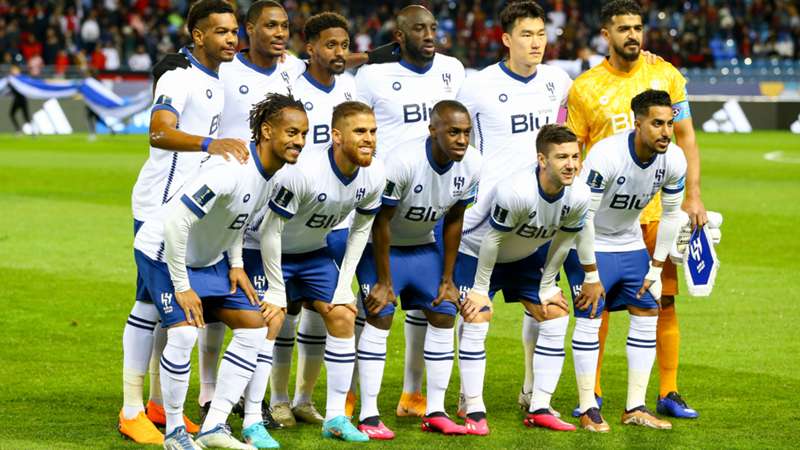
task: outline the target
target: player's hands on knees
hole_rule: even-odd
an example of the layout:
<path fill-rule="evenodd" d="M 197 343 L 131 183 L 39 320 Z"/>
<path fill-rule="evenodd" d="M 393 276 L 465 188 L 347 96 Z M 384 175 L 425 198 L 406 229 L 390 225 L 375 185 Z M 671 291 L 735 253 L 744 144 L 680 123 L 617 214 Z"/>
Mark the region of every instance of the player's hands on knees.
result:
<path fill-rule="evenodd" d="M 601 281 L 595 282 L 585 282 L 582 284 L 581 291 L 575 300 L 575 307 L 584 311 L 591 308 L 589 316 L 591 319 L 595 318 L 600 298 L 605 296 L 605 291 Z"/>
<path fill-rule="evenodd" d="M 230 294 L 235 294 L 237 287 L 242 289 L 250 302 L 254 306 L 259 306 L 259 297 L 250 280 L 243 268 L 231 268 L 229 271 L 229 276 L 231 289 Z"/>
<path fill-rule="evenodd" d="M 370 290 L 364 301 L 364 305 L 370 315 L 376 315 L 386 307 L 389 303 L 396 305 L 396 297 L 391 284 L 378 282 Z"/>
<path fill-rule="evenodd" d="M 246 163 L 249 157 L 249 151 L 245 142 L 239 139 L 230 138 L 214 139 L 208 146 L 208 153 L 210 154 L 222 156 L 228 162 L 232 156 L 238 161 L 243 164 Z"/>
<path fill-rule="evenodd" d="M 443 302 L 443 301 L 453 303 L 457 309 L 460 309 L 460 301 L 459 303 L 460 294 L 458 289 L 452 279 L 453 278 L 443 278 L 440 283 L 437 297 L 432 302 L 432 306 L 437 306 Z"/>
<path fill-rule="evenodd" d="M 694 196 L 692 197 L 686 196 L 681 207 L 687 214 L 691 222 L 691 229 L 693 230 L 697 227 L 703 227 L 708 221 L 707 211 L 706 210 L 704 204 L 699 196 Z"/>
<path fill-rule="evenodd" d="M 569 307 L 561 289 L 556 286 L 551 290 L 545 291 L 545 295 L 540 295 L 540 301 L 544 315 L 546 320 L 554 317 L 558 308 L 569 314 Z"/>
<path fill-rule="evenodd" d="M 654 298 L 658 305 L 659 311 L 661 308 L 662 284 L 661 277 L 663 262 L 658 267 L 650 263 L 650 268 L 645 277 L 642 285 L 637 294 L 637 299 L 640 299 L 644 293 L 649 291 Z"/>
<path fill-rule="evenodd" d="M 286 312 L 286 308 L 278 306 L 267 301 L 262 301 L 259 305 L 263 319 L 266 324 L 269 324 L 275 320 L 276 318 L 282 321 L 285 316 Z"/>
<path fill-rule="evenodd" d="M 484 308 L 484 307 L 488 307 L 491 311 L 492 307 L 492 303 L 490 298 L 486 295 L 480 294 L 470 289 L 461 305 L 461 312 L 465 321 L 469 322 L 474 321 Z"/>
<path fill-rule="evenodd" d="M 193 289 L 189 289 L 181 292 L 175 292 L 175 299 L 184 312 L 188 323 L 200 328 L 206 327 L 205 326 L 203 315 L 202 301 Z"/>

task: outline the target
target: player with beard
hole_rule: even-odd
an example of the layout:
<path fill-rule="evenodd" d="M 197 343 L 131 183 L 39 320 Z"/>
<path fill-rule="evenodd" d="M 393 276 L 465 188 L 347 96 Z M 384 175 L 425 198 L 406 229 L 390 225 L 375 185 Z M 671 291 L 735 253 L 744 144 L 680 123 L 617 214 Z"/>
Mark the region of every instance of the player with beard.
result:
<path fill-rule="evenodd" d="M 324 358 L 327 372 L 327 399 L 323 436 L 353 442 L 362 442 L 370 439 L 354 427 L 345 414 L 345 405 L 356 357 L 354 330 L 357 310 L 351 284 L 357 265 L 366 244 L 374 217 L 379 210 L 385 180 L 383 164 L 374 159 L 376 126 L 373 112 L 364 103 L 349 101 L 334 107 L 332 119 L 332 146 L 326 151 L 309 155 L 301 159 L 297 166 L 287 168 L 278 176 L 275 192 L 261 226 L 262 257 L 268 287 L 264 297 L 269 303 L 285 307 L 287 296 L 290 302 L 305 302 L 314 308 L 324 319 L 326 330 Z M 326 241 L 328 233 L 352 211 L 356 212 L 349 234 L 341 266 L 337 265 Z"/>
<path fill-rule="evenodd" d="M 381 144 L 376 155 L 380 158 L 386 156 L 381 152 L 404 151 L 400 148 L 393 150 L 396 144 L 417 137 L 424 137 L 429 133 L 430 111 L 440 100 L 454 100 L 465 78 L 464 66 L 455 58 L 436 52 L 435 39 L 438 24 L 432 13 L 422 6 L 414 5 L 402 9 L 397 16 L 397 28 L 394 37 L 400 46 L 400 61 L 386 64 L 375 64 L 362 67 L 356 75 L 357 97 L 373 108 L 378 125 L 378 139 Z M 424 366 L 423 350 L 427 324 L 426 317 L 420 310 L 407 311 L 404 329 L 406 342 L 403 391 L 396 411 L 398 416 L 424 416 L 426 408 L 426 398 L 421 394 Z M 348 406 L 354 405 L 355 397 L 350 395 Z M 364 318 L 359 316 L 359 321 L 363 324 Z"/>
<path fill-rule="evenodd" d="M 686 192 L 682 207 L 689 217 L 692 225 L 703 226 L 707 221 L 706 211 L 700 196 L 700 162 L 686 89 L 686 81 L 677 69 L 667 62 L 660 61 L 655 64 L 646 64 L 642 49 L 644 30 L 641 8 L 634 0 L 615 0 L 604 5 L 601 11 L 602 35 L 608 41 L 610 54 L 603 63 L 587 71 L 575 80 L 569 94 L 567 124 L 583 143 L 585 152 L 590 154 L 595 143 L 604 138 L 634 129 L 635 117 L 629 106 L 632 98 L 647 89 L 660 89 L 668 92 L 673 103 L 675 141 L 687 159 Z M 662 309 L 658 317 L 658 337 L 657 349 L 660 379 L 658 412 L 680 418 L 696 418 L 699 414 L 687 405 L 678 393 L 677 374 L 680 337 L 674 302 L 678 289 L 676 268 L 668 259 L 664 265 Z M 640 216 L 645 241 L 649 250 L 653 253 L 661 209 L 661 204 L 657 195 Z M 596 380 L 592 369 L 578 375 L 579 379 L 594 380 L 594 390 L 598 404 L 602 405 L 602 391 L 600 387 L 600 373 L 604 343 L 608 331 L 609 315 L 605 313 L 602 320 L 599 351 L 593 350 L 592 359 L 597 358 Z M 581 400 L 581 404 L 572 414 L 577 415 L 595 401 Z M 568 258 L 566 269 L 569 277 L 576 262 Z M 570 276 L 570 281 L 573 285 L 580 280 Z M 601 326 L 598 318 L 592 328 Z M 590 390 L 587 385 L 579 390 Z"/>
<path fill-rule="evenodd" d="M 243 162 L 249 157 L 245 142 L 235 139 L 218 139 L 219 121 L 223 109 L 224 87 L 218 78 L 217 70 L 222 63 L 231 60 L 235 54 L 237 24 L 233 9 L 224 1 L 205 0 L 197 3 L 190 10 L 186 21 L 194 44 L 193 50 L 182 49 L 183 54 L 194 61 L 192 68 L 168 74 L 155 89 L 155 100 L 150 121 L 150 155 L 140 173 L 133 190 L 132 205 L 134 220 L 134 235 L 149 220 L 153 219 L 160 207 L 175 195 L 190 174 L 195 171 L 206 154 L 232 154 Z M 139 443 L 161 444 L 165 438 L 153 424 L 166 424 L 165 412 L 162 405 L 158 371 L 151 372 L 150 401 L 145 415 L 142 400 L 144 377 L 154 344 L 154 334 L 159 316 L 153 301 L 161 301 L 146 290 L 143 279 L 138 276 L 136 301 L 127 321 L 123 334 L 123 381 L 124 403 L 119 419 L 119 429 L 122 434 Z M 196 432 L 200 428 L 184 417 L 184 422 L 189 432 Z M 157 359 L 162 355 L 163 339 L 157 350 Z"/>

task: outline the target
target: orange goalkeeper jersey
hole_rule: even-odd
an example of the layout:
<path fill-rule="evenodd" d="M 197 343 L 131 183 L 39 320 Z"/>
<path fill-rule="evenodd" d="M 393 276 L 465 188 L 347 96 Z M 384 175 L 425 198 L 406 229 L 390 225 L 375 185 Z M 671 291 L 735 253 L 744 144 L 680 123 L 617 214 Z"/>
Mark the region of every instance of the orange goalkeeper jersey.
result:
<path fill-rule="evenodd" d="M 607 60 L 582 74 L 575 80 L 568 94 L 568 110 L 567 125 L 585 145 L 586 153 L 599 141 L 612 135 L 633 129 L 634 125 L 634 116 L 630 106 L 632 98 L 648 89 L 664 90 L 670 94 L 676 121 L 690 118 L 686 89 L 686 80 L 673 65 L 665 61 L 648 64 L 641 55 L 632 70 L 626 73 L 615 69 Z M 661 215 L 660 195 L 657 195 L 643 211 L 640 219 L 642 223 L 659 220 Z"/>

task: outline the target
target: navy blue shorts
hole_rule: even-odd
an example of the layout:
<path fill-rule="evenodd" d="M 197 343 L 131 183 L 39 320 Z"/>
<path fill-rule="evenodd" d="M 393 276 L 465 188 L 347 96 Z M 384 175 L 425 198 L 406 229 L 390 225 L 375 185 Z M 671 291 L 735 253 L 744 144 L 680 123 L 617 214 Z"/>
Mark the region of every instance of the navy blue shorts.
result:
<path fill-rule="evenodd" d="M 230 294 L 229 267 L 227 258 L 223 257 L 221 261 L 211 267 L 197 268 L 187 267 L 190 284 L 192 288 L 202 300 L 206 322 L 214 322 L 213 309 L 220 308 L 240 310 L 259 310 L 258 306 L 252 305 L 242 290 L 237 288 L 235 294 Z M 162 327 L 166 328 L 187 319 L 182 309 L 175 300 L 173 287 L 166 263 L 152 260 L 140 251 L 134 251 L 138 271 L 149 294 L 157 300 L 153 302 L 158 309 L 161 319 Z"/>
<path fill-rule="evenodd" d="M 338 229 L 330 232 L 326 237 L 327 245 L 338 267 L 341 267 L 346 249 L 349 233 L 349 229 Z"/>
<path fill-rule="evenodd" d="M 330 248 L 325 247 L 320 249 L 306 253 L 282 255 L 282 269 L 288 301 L 311 301 L 318 300 L 328 303 L 332 300 L 338 281 L 339 272 L 334 253 Z M 260 251 L 252 249 L 243 249 L 244 268 L 260 297 L 269 288 L 264 272 Z"/>
<path fill-rule="evenodd" d="M 452 316 L 457 315 L 457 309 L 451 302 L 442 302 L 436 306 L 432 306 L 432 301 L 437 297 L 443 269 L 443 256 L 438 244 L 433 243 L 423 245 L 390 247 L 390 268 L 394 293 L 400 297 L 401 306 L 403 310 L 425 310 Z M 374 258 L 372 244 L 368 244 L 357 268 L 356 272 L 361 287 L 360 296 L 363 302 L 370 289 L 377 283 L 377 271 Z M 394 314 L 395 306 L 389 303 L 374 317 L 384 317 Z"/>
<path fill-rule="evenodd" d="M 535 304 L 540 304 L 539 295 L 539 287 L 549 245 L 546 244 L 527 257 L 517 261 L 506 263 L 496 263 L 492 273 L 490 284 L 489 295 L 492 299 L 496 293 L 502 290 L 505 301 L 511 303 L 521 300 L 529 301 Z M 463 298 L 472 287 L 477 269 L 478 259 L 459 252 L 454 272 L 454 278 Z"/>
<path fill-rule="evenodd" d="M 573 301 L 573 303 L 579 294 L 580 294 L 585 274 L 583 267 L 580 263 L 576 249 L 571 249 L 564 263 L 564 269 L 569 283 Z M 583 310 L 574 307 L 574 316 L 577 318 L 590 318 L 591 308 Z M 605 298 L 601 297 L 598 302 L 597 315 L 605 309 Z"/>

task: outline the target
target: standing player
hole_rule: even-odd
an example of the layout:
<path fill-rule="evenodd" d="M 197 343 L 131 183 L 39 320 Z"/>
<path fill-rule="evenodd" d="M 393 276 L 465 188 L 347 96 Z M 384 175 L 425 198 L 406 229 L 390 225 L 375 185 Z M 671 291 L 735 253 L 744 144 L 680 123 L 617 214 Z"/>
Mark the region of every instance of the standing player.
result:
<path fill-rule="evenodd" d="M 310 121 L 310 133 L 303 151 L 303 160 L 317 153 L 323 153 L 330 149 L 332 112 L 335 106 L 355 98 L 355 86 L 352 76 L 344 72 L 349 49 L 348 21 L 338 13 L 326 12 L 311 17 L 305 22 L 304 35 L 307 40 L 306 50 L 309 55 L 307 70 L 294 81 L 294 94 L 303 104 Z M 276 420 L 287 426 L 295 425 L 295 420 L 321 424 L 324 420 L 312 402 L 312 394 L 322 365 L 326 334 L 324 321 L 312 307 L 304 308 L 298 324 L 296 318 L 300 311 L 302 302 L 294 302 L 289 305 L 289 316 L 281 330 L 279 347 L 276 355 L 271 386 L 271 403 L 272 413 Z M 337 264 L 341 264 L 347 238 L 348 221 L 344 221 L 328 235 L 328 247 L 333 251 Z M 291 366 L 291 356 L 297 327 L 298 361 L 294 398 L 290 408 L 288 390 L 289 373 Z"/>
<path fill-rule="evenodd" d="M 374 115 L 366 104 L 349 101 L 334 107 L 332 122 L 332 146 L 329 150 L 303 157 L 297 167 L 286 168 L 279 176 L 275 193 L 261 227 L 262 257 L 268 285 L 266 296 L 277 304 L 288 297 L 290 301 L 309 301 L 322 316 L 326 326 L 325 355 L 327 382 L 326 418 L 323 427 L 323 436 L 340 438 L 346 441 L 362 442 L 370 439 L 355 428 L 345 414 L 345 405 L 356 356 L 354 331 L 356 312 L 355 298 L 351 286 L 356 267 L 366 244 L 374 217 L 378 211 L 385 180 L 382 162 L 373 160 L 376 128 Z M 325 242 L 329 231 L 355 209 L 356 213 L 350 230 L 340 270 Z"/>
<path fill-rule="evenodd" d="M 604 5 L 601 11 L 602 35 L 609 43 L 609 57 L 601 64 L 589 70 L 576 79 L 570 92 L 568 102 L 569 113 L 567 124 L 578 136 L 588 153 L 599 140 L 612 135 L 627 132 L 633 128 L 634 117 L 629 108 L 631 98 L 647 89 L 659 89 L 667 91 L 672 99 L 675 118 L 675 135 L 678 146 L 683 149 L 687 160 L 686 194 L 682 207 L 688 214 L 693 226 L 703 226 L 707 221 L 706 212 L 700 197 L 700 162 L 685 85 L 687 80 L 670 64 L 661 60 L 654 64 L 647 64 L 641 50 L 643 35 L 642 13 L 639 5 L 634 0 L 615 0 Z M 659 314 L 657 348 L 660 377 L 659 413 L 676 417 L 697 418 L 697 412 L 687 406 L 678 393 L 677 374 L 680 336 L 674 303 L 678 285 L 675 266 L 668 260 L 664 266 L 662 310 Z M 657 197 L 641 216 L 642 229 L 649 251 L 653 252 L 660 213 L 660 203 Z M 608 328 L 608 314 L 604 314 L 600 338 L 600 355 L 598 360 L 595 393 L 601 403 L 600 372 L 603 347 Z M 568 260 L 568 273 L 572 271 Z"/>
<path fill-rule="evenodd" d="M 216 139 L 223 107 L 224 89 L 217 75 L 217 69 L 222 62 L 231 60 L 235 53 L 237 23 L 230 4 L 219 0 L 204 0 L 195 4 L 188 13 L 187 22 L 194 44 L 193 51 L 182 50 L 194 63 L 190 69 L 174 71 L 162 78 L 156 88 L 150 124 L 150 156 L 141 171 L 133 190 L 132 199 L 135 235 L 143 223 L 154 217 L 157 210 L 172 197 L 183 184 L 189 174 L 196 170 L 205 152 L 213 154 L 231 154 L 241 161 L 247 160 L 247 149 L 244 142 L 234 139 Z M 161 424 L 165 421 L 163 409 L 160 404 L 149 402 L 147 417 L 142 403 L 144 377 L 153 346 L 153 333 L 158 321 L 158 312 L 152 302 L 160 300 L 151 296 L 144 287 L 142 278 L 138 278 L 136 302 L 128 318 L 123 335 L 123 379 L 124 405 L 119 416 L 119 429 L 122 434 L 139 443 L 162 443 L 163 437 L 151 420 Z M 160 398 L 160 390 L 155 379 L 151 378 L 151 395 Z M 185 418 L 187 427 L 195 433 L 199 428 Z"/>
<path fill-rule="evenodd" d="M 422 425 L 427 429 L 451 432 L 464 429 L 452 422 L 445 413 L 444 402 L 452 368 L 454 345 L 453 329 L 457 310 L 455 304 L 459 295 L 452 276 L 460 239 L 464 212 L 471 201 L 477 184 L 481 159 L 476 149 L 468 145 L 471 125 L 468 110 L 456 101 L 443 99 L 432 108 L 429 136 L 407 141 L 386 158 L 386 188 L 383 194 L 382 206 L 373 226 L 372 244 L 367 246 L 357 270 L 367 322 L 359 339 L 357 353 L 362 398 L 359 429 L 374 439 L 392 439 L 395 434 L 380 421 L 377 403 L 385 363 L 387 342 L 395 309 L 395 295 L 400 294 L 404 310 L 422 310 L 428 321 L 424 347 L 425 363 L 427 375 L 427 412 Z M 444 251 L 436 245 L 433 228 L 443 218 Z"/>
<path fill-rule="evenodd" d="M 470 111 L 475 126 L 474 145 L 485 155 L 477 202 L 489 201 L 479 193 L 489 193 L 495 185 L 507 175 L 509 167 L 522 167 L 536 161 L 536 153 L 530 149 L 540 128 L 549 123 L 560 123 L 564 121 L 567 94 L 572 82 L 567 73 L 559 68 L 542 64 L 547 41 L 544 10 L 534 1 L 510 2 L 498 15 L 504 31 L 502 39 L 509 52 L 507 58 L 468 77 L 457 97 Z M 524 410 L 528 410 L 533 384 L 531 364 L 539 328 L 538 322 L 528 313 L 523 318 L 522 337 L 525 360 L 525 381 L 518 399 Z M 467 214 L 465 228 L 476 226 L 470 220 L 483 220 L 480 216 Z"/>
<path fill-rule="evenodd" d="M 137 268 L 151 297 L 159 299 L 156 303 L 163 327 L 168 328 L 166 345 L 161 358 L 161 380 L 166 416 L 165 448 L 185 450 L 210 447 L 244 449 L 254 448 L 233 438 L 225 422 L 233 404 L 238 401 L 257 366 L 269 327 L 276 333 L 283 317 L 281 313 L 262 318 L 258 307 L 259 300 L 243 269 L 241 242 L 243 231 L 258 210 L 267 203 L 272 186 L 271 177 L 286 163 L 294 163 L 299 155 L 308 129 L 307 120 L 301 104 L 290 97 L 273 95 L 255 107 L 251 124 L 256 140 L 250 144 L 251 158 L 245 166 L 216 157 L 207 158 L 174 197 L 159 209 L 156 217 L 147 221 L 137 235 L 134 244 Z M 206 320 L 220 320 L 233 329 L 233 337 L 219 367 L 219 383 L 195 445 L 183 424 L 183 405 L 189 384 L 191 352 L 200 328 L 204 327 Z M 255 425 L 267 441 L 255 442 L 260 447 L 276 447 L 259 420 Z M 247 440 L 253 440 L 247 427 L 243 432 Z"/>
<path fill-rule="evenodd" d="M 456 280 L 461 291 L 467 293 L 462 305 L 464 321 L 459 348 L 459 363 L 467 424 L 471 433 L 485 435 L 489 431 L 482 394 L 486 362 L 485 341 L 492 312 L 490 296 L 502 289 L 507 302 L 521 302 L 528 313 L 540 323 L 535 353 L 532 362 L 535 379 L 531 404 L 525 424 L 563 431 L 575 430 L 574 426 L 562 421 L 550 412 L 550 399 L 559 380 L 564 358 L 564 341 L 568 325 L 569 309 L 556 282 L 556 277 L 577 234 L 584 225 L 590 194 L 585 184 L 573 184 L 580 164 L 580 152 L 575 135 L 564 126 L 552 124 L 542 127 L 536 139 L 537 163 L 521 169 L 501 182 L 467 213 L 482 217 L 473 228 L 465 228 L 456 269 Z"/>
<path fill-rule="evenodd" d="M 674 102 L 665 91 L 647 90 L 633 98 L 630 106 L 635 116 L 633 131 L 617 134 L 599 141 L 585 160 L 581 175 L 592 190 L 592 200 L 584 239 L 594 239 L 600 278 L 608 292 L 605 308 L 610 311 L 626 309 L 630 312 L 630 325 L 627 342 L 628 372 L 628 395 L 622 423 L 640 425 L 658 429 L 670 429 L 672 424 L 656 417 L 645 407 L 645 394 L 656 352 L 656 331 L 662 290 L 661 275 L 669 250 L 681 225 L 680 205 L 683 195 L 687 163 L 681 149 L 672 143 Z M 660 191 L 663 211 L 660 218 L 655 247 L 651 258 L 646 247 L 638 221 L 645 207 Z M 595 343 L 598 337 L 596 329 L 582 338 Z"/>
<path fill-rule="evenodd" d="M 378 139 L 381 144 L 377 156 L 382 158 L 381 148 L 416 137 L 427 136 L 431 109 L 438 101 L 455 99 L 466 75 L 463 66 L 458 60 L 435 51 L 435 38 L 438 25 L 432 13 L 418 4 L 403 8 L 397 15 L 397 30 L 394 37 L 400 46 L 401 61 L 394 63 L 369 65 L 361 68 L 355 77 L 359 99 L 373 108 L 378 125 Z M 422 311 L 407 311 L 404 331 L 406 342 L 403 391 L 397 409 L 397 416 L 423 416 L 426 410 L 425 399 L 421 392 L 424 363 L 423 350 L 427 321 Z"/>

